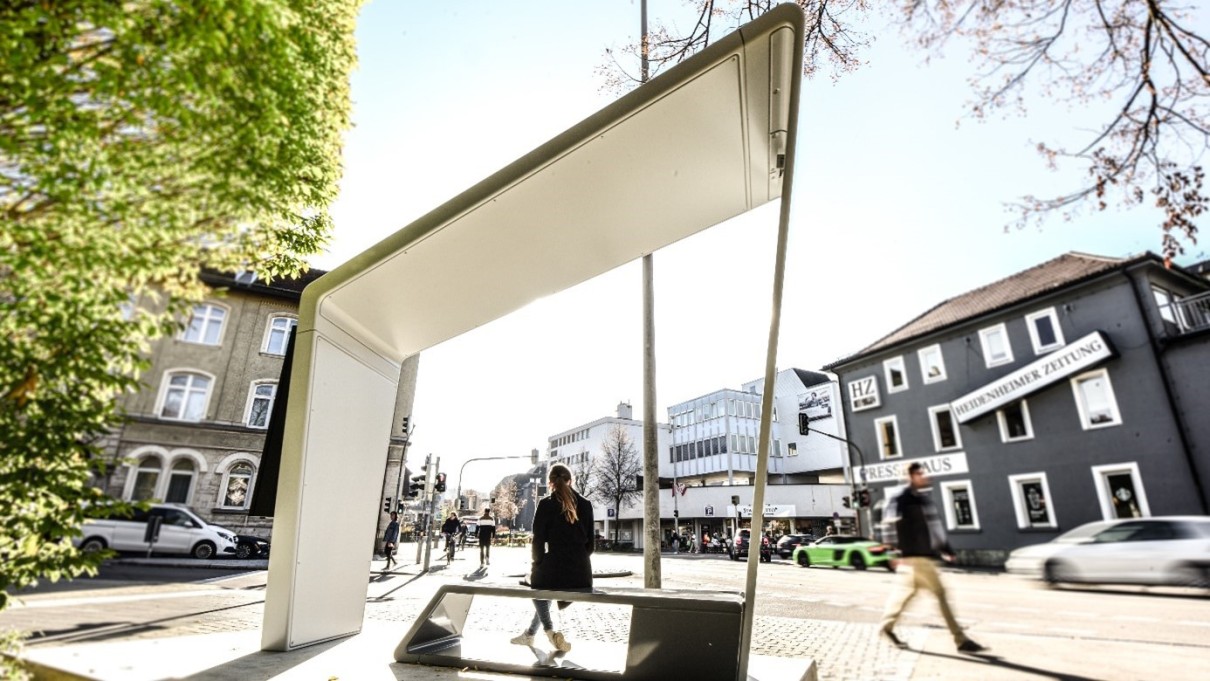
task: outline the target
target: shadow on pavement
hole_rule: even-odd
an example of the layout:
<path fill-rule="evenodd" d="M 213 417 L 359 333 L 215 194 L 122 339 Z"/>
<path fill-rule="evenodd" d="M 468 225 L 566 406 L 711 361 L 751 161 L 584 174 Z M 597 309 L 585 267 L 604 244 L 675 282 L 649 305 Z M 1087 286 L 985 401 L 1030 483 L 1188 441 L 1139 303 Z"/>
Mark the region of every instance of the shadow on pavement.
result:
<path fill-rule="evenodd" d="M 167 629 L 166 623 L 187 618 L 243 608 L 253 605 L 264 604 L 263 600 L 185 613 L 146 622 L 105 623 L 100 625 L 80 625 L 72 629 L 52 633 L 36 632 L 25 641 L 26 645 L 34 645 L 48 643 L 54 643 L 98 641 L 130 636 L 139 633 Z"/>
<path fill-rule="evenodd" d="M 938 653 L 925 650 L 920 650 L 918 654 L 956 662 L 962 662 L 974 665 L 986 665 L 1008 670 L 1036 675 L 1061 681 L 1099 681 L 1095 678 L 1068 674 L 1056 672 L 1042 668 L 1011 662 L 1001 657 L 985 653 L 974 655 L 962 655 Z M 981 675 L 972 668 L 971 674 L 962 676 L 966 678 L 977 678 Z"/>
<path fill-rule="evenodd" d="M 423 577 L 425 573 L 420 573 L 410 577 L 409 579 L 381 594 L 377 596 L 367 597 L 366 602 L 378 602 L 390 600 L 393 594 L 409 584 Z M 378 581 L 382 581 L 374 577 L 370 582 Z"/>

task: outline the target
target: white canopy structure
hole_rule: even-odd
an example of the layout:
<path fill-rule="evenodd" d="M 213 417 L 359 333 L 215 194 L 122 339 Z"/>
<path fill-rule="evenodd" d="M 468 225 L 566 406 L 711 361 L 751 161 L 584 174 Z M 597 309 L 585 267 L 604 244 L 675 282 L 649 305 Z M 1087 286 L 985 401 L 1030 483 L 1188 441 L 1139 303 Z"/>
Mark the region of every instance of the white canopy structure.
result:
<path fill-rule="evenodd" d="M 802 57 L 803 17 L 800 8 L 781 5 L 575 126 L 312 283 L 303 293 L 291 369 L 262 641 L 264 650 L 288 650 L 360 632 L 363 620 L 370 558 L 366 536 L 346 528 L 374 528 L 400 367 L 403 359 L 518 309 L 540 297 L 556 293 L 770 201 L 783 198 L 766 384 L 771 391 L 788 213 L 788 189 L 791 177 Z M 763 437 L 757 480 L 764 481 L 768 437 Z M 763 507 L 763 483 L 752 506 Z M 761 427 L 767 434 L 771 416 L 764 414 Z M 766 413 L 774 402 L 766 395 Z"/>

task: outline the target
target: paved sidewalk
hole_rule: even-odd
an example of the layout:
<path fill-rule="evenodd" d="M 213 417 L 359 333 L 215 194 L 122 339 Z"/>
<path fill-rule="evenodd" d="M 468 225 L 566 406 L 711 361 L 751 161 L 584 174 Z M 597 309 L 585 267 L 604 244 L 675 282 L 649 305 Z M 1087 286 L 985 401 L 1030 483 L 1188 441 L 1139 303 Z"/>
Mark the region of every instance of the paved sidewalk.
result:
<path fill-rule="evenodd" d="M 51 678 L 128 680 L 172 678 L 224 679 L 456 679 L 459 671 L 397 664 L 390 659 L 393 649 L 435 590 L 446 582 L 473 580 L 478 556 L 469 551 L 452 565 L 421 576 L 418 565 L 405 565 L 389 573 L 369 573 L 365 623 L 361 635 L 288 653 L 263 653 L 259 649 L 266 572 L 260 570 L 202 583 L 153 585 L 51 593 L 24 597 L 0 615 L 0 626 L 34 632 L 26 649 L 29 660 L 70 674 Z M 879 638 L 873 624 L 757 615 L 753 635 L 752 655 L 816 660 L 819 679 L 1075 679 L 1210 678 L 1210 661 L 1201 659 L 1204 648 L 1132 644 L 1127 655 L 1112 642 L 971 632 L 976 639 L 992 648 L 985 657 L 958 655 L 944 628 L 903 626 L 899 631 L 912 648 L 900 651 Z M 564 610 L 563 628 L 571 641 L 626 641 L 629 619 L 606 606 L 586 605 Z M 508 632 L 528 624 L 529 611 L 478 601 L 471 618 L 480 626 Z M 482 583 L 515 585 L 526 567 L 527 553 L 524 549 L 493 549 L 493 565 Z M 623 573 L 634 564 L 631 557 L 602 554 L 594 561 L 597 573 Z M 606 586 L 641 587 L 641 577 L 610 579 Z M 476 673 L 476 679 L 516 678 Z"/>

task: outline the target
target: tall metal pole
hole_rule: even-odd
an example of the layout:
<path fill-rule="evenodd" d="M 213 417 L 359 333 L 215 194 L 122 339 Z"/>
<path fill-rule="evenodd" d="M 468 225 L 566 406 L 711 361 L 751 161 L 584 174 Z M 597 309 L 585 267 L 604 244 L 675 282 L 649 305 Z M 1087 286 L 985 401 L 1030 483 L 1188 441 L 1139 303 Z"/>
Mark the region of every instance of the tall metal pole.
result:
<path fill-rule="evenodd" d="M 644 495 L 644 587 L 661 589 L 659 488 L 658 481 L 658 435 L 656 420 L 654 304 L 653 256 L 649 253 L 642 257 L 643 275 L 643 379 L 644 386 L 643 465 L 645 484 Z M 646 83 L 649 77 L 647 17 L 647 1 L 641 0 L 641 82 Z"/>
<path fill-rule="evenodd" d="M 436 496 L 433 489 L 437 474 L 440 462 L 440 457 L 437 457 L 433 464 L 426 473 L 425 500 L 426 498 L 428 509 L 428 519 L 426 525 L 427 536 L 432 534 L 431 530 L 436 509 Z M 427 572 L 429 568 L 432 549 L 432 541 L 425 541 L 425 547 L 424 562 L 422 571 Z"/>
<path fill-rule="evenodd" d="M 737 678 L 747 679 L 755 612 L 756 584 L 764 517 L 764 503 L 767 480 L 777 356 L 781 317 L 794 170 L 796 138 L 788 133 L 797 128 L 798 106 L 797 90 L 774 86 L 772 94 L 780 96 L 771 108 L 771 141 L 778 152 L 778 166 L 782 173 L 782 180 L 772 292 L 772 307 L 768 338 L 760 423 L 760 437 L 758 449 L 745 594 L 744 623 L 741 632 L 740 661 Z M 801 46 L 791 46 L 795 54 L 789 69 L 772 60 L 770 78 L 772 83 L 789 83 L 790 79 L 801 77 Z"/>
<path fill-rule="evenodd" d="M 422 556 L 423 544 L 427 543 L 427 534 L 422 540 L 421 531 L 429 527 L 426 516 L 428 511 L 427 506 L 427 497 L 423 496 L 427 491 L 427 478 L 430 468 L 430 464 L 432 456 L 430 452 L 426 457 L 424 468 L 426 477 L 425 486 L 425 492 L 422 493 L 421 502 L 421 509 L 415 530 L 417 548 L 415 561 L 417 564 L 421 563 Z M 427 561 L 424 568 L 427 569 Z"/>

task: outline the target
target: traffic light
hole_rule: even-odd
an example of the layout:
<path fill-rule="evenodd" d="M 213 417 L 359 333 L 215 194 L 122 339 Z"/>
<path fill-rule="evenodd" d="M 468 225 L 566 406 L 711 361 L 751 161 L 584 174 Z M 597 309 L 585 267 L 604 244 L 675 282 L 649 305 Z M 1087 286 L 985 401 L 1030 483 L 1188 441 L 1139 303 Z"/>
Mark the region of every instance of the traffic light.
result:
<path fill-rule="evenodd" d="M 446 473 L 437 473 L 434 489 L 436 493 L 441 493 L 445 492 L 446 488 Z"/>
<path fill-rule="evenodd" d="M 859 507 L 864 508 L 870 507 L 870 501 L 871 497 L 869 489 L 862 489 L 858 491 Z"/>
<path fill-rule="evenodd" d="M 391 504 L 392 498 L 387 496 L 384 500 L 383 513 L 389 513 L 391 509 Z"/>
<path fill-rule="evenodd" d="M 426 475 L 418 475 L 411 478 L 412 481 L 409 488 L 409 497 L 419 497 L 423 492 L 425 487 Z"/>
<path fill-rule="evenodd" d="M 850 496 L 844 496 L 842 499 L 843 506 L 846 508 L 852 508 Z"/>
<path fill-rule="evenodd" d="M 799 431 L 801 435 L 809 435 L 810 431 L 808 414 L 800 412 L 798 415 L 798 421 Z"/>
<path fill-rule="evenodd" d="M 401 422 L 401 429 L 404 434 L 409 434 L 410 416 L 403 416 Z"/>
<path fill-rule="evenodd" d="M 679 510 L 674 510 L 674 518 L 679 518 Z"/>

